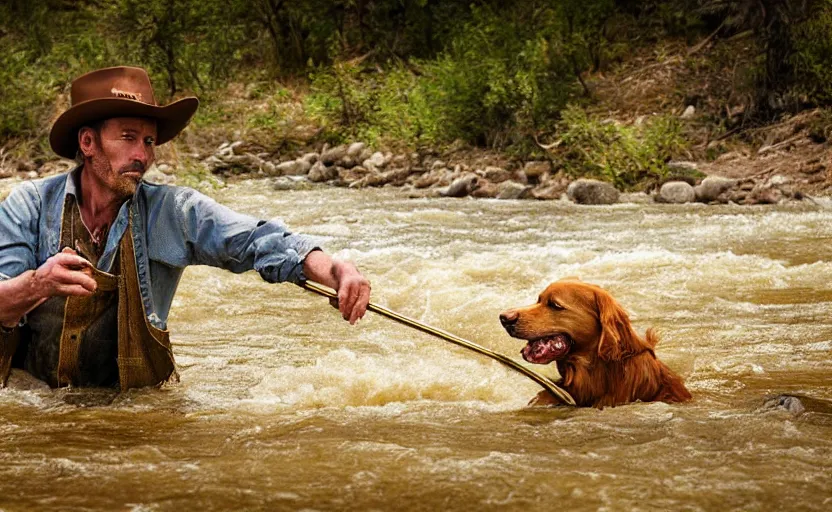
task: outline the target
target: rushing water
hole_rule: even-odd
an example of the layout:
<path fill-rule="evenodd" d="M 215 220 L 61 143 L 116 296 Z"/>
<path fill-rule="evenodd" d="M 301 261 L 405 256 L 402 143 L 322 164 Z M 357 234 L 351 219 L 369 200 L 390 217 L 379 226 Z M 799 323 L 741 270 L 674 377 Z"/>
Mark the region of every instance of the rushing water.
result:
<path fill-rule="evenodd" d="M 687 404 L 640 403 L 604 410 L 524 407 L 539 388 L 532 382 L 497 363 L 371 314 L 351 328 L 324 299 L 290 285 L 267 285 L 254 273 L 237 275 L 201 266 L 186 271 L 169 320 L 182 382 L 167 389 L 133 391 L 117 397 L 95 390 L 57 391 L 11 389 L 0 391 L 0 510 L 191 510 L 195 509 L 624 510 L 832 510 L 832 411 L 825 401 L 832 400 L 832 207 L 825 203 L 780 207 L 717 207 L 620 204 L 612 207 L 580 207 L 562 202 L 404 199 L 399 192 L 324 189 L 300 192 L 272 192 L 265 182 L 246 182 L 217 192 L 218 200 L 254 216 L 283 218 L 297 231 L 315 235 L 330 252 L 356 262 L 372 282 L 375 302 L 518 358 L 522 343 L 507 337 L 498 322 L 499 311 L 532 302 L 550 281 L 573 275 L 608 288 L 629 311 L 638 331 L 657 326 L 663 338 L 656 353 L 685 378 L 695 400 Z M 815 398 L 804 414 L 761 409 L 765 397 L 783 392 Z M 534 367 L 555 377 L 554 367 Z"/>

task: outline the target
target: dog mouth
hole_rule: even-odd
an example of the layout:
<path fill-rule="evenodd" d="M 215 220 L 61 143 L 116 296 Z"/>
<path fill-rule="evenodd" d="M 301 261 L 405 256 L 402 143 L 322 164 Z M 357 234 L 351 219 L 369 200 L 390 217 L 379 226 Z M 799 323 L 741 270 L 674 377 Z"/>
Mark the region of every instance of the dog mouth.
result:
<path fill-rule="evenodd" d="M 563 358 L 570 350 L 573 342 L 568 334 L 560 333 L 555 335 L 529 340 L 527 344 L 521 351 L 522 357 L 528 362 L 536 364 L 548 364 L 556 360 Z"/>

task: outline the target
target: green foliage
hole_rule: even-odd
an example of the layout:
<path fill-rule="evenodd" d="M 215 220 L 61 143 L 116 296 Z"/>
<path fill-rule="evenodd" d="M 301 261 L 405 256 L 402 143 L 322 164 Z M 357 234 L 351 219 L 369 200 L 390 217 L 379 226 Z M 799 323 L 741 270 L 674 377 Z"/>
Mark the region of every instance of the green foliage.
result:
<path fill-rule="evenodd" d="M 402 66 L 393 66 L 386 72 L 363 72 L 359 66 L 338 64 L 329 69 L 320 69 L 312 74 L 312 93 L 307 96 L 305 108 L 308 114 L 332 132 L 336 131 L 345 136 L 355 137 L 373 144 L 379 143 L 394 144 L 398 141 L 407 143 L 436 142 L 439 131 L 438 121 L 425 97 L 424 82 Z"/>
<path fill-rule="evenodd" d="M 505 147 L 553 127 L 560 111 L 569 99 L 581 93 L 580 74 L 603 59 L 607 48 L 601 33 L 603 21 L 613 10 L 612 2 L 605 0 L 573 1 L 564 2 L 543 2 L 539 9 L 531 11 L 523 6 L 497 9 L 488 6 L 472 7 L 470 21 L 460 27 L 444 50 L 431 60 L 411 60 L 409 67 L 399 64 L 389 65 L 386 73 L 364 72 L 361 65 L 347 62 L 313 73 L 313 95 L 308 105 L 309 111 L 331 127 L 374 139 L 382 134 L 412 143 L 447 142 L 458 139 L 495 147 Z"/>
<path fill-rule="evenodd" d="M 792 31 L 792 35 L 794 43 L 794 53 L 790 59 L 797 78 L 796 82 L 798 91 L 806 95 L 810 101 L 820 104 L 832 105 L 832 0 L 820 0 L 808 20 L 795 26 Z"/>
<path fill-rule="evenodd" d="M 629 189 L 650 180 L 658 180 L 667 176 L 667 160 L 686 147 L 681 132 L 681 125 L 677 118 L 669 116 L 656 116 L 637 125 L 625 125 L 612 121 L 606 121 L 588 116 L 583 109 L 570 105 L 563 111 L 562 132 L 562 147 L 565 153 L 566 170 L 575 175 L 593 175 L 610 182 L 623 189 Z"/>

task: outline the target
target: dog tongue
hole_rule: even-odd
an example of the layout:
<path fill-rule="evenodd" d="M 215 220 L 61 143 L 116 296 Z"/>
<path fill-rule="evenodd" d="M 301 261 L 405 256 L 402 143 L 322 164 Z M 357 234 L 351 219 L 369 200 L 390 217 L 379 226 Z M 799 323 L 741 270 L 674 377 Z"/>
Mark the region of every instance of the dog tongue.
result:
<path fill-rule="evenodd" d="M 537 364 L 548 364 L 557 359 L 563 356 L 569 351 L 570 345 L 568 337 L 564 334 L 560 334 L 549 338 L 531 341 L 522 349 L 521 354 L 526 361 Z"/>

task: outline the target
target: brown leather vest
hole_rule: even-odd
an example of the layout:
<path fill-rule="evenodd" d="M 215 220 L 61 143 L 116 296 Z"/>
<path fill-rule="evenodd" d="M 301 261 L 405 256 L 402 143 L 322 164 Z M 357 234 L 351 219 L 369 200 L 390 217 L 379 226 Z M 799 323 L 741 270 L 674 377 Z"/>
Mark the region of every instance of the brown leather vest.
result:
<path fill-rule="evenodd" d="M 117 311 L 117 361 L 119 386 L 122 391 L 132 388 L 161 385 L 168 381 L 178 381 L 168 330 L 157 329 L 147 320 L 141 295 L 133 245 L 132 222 L 122 238 L 119 246 L 116 276 L 93 268 L 92 275 L 98 285 L 96 292 L 87 297 L 53 297 L 37 308 L 46 314 L 59 315 L 63 309 L 56 374 L 47 379 L 52 386 L 78 385 L 84 382 L 82 366 L 90 363 L 82 353 L 84 336 L 93 335 L 106 329 L 107 318 Z M 11 334 L 0 334 L 0 384 L 5 385 L 17 350 L 26 346 L 28 329 L 15 329 Z M 68 228 L 69 208 L 74 208 L 73 196 L 68 196 L 63 215 L 60 247 L 74 247 Z M 29 357 L 26 364 L 38 364 Z"/>

